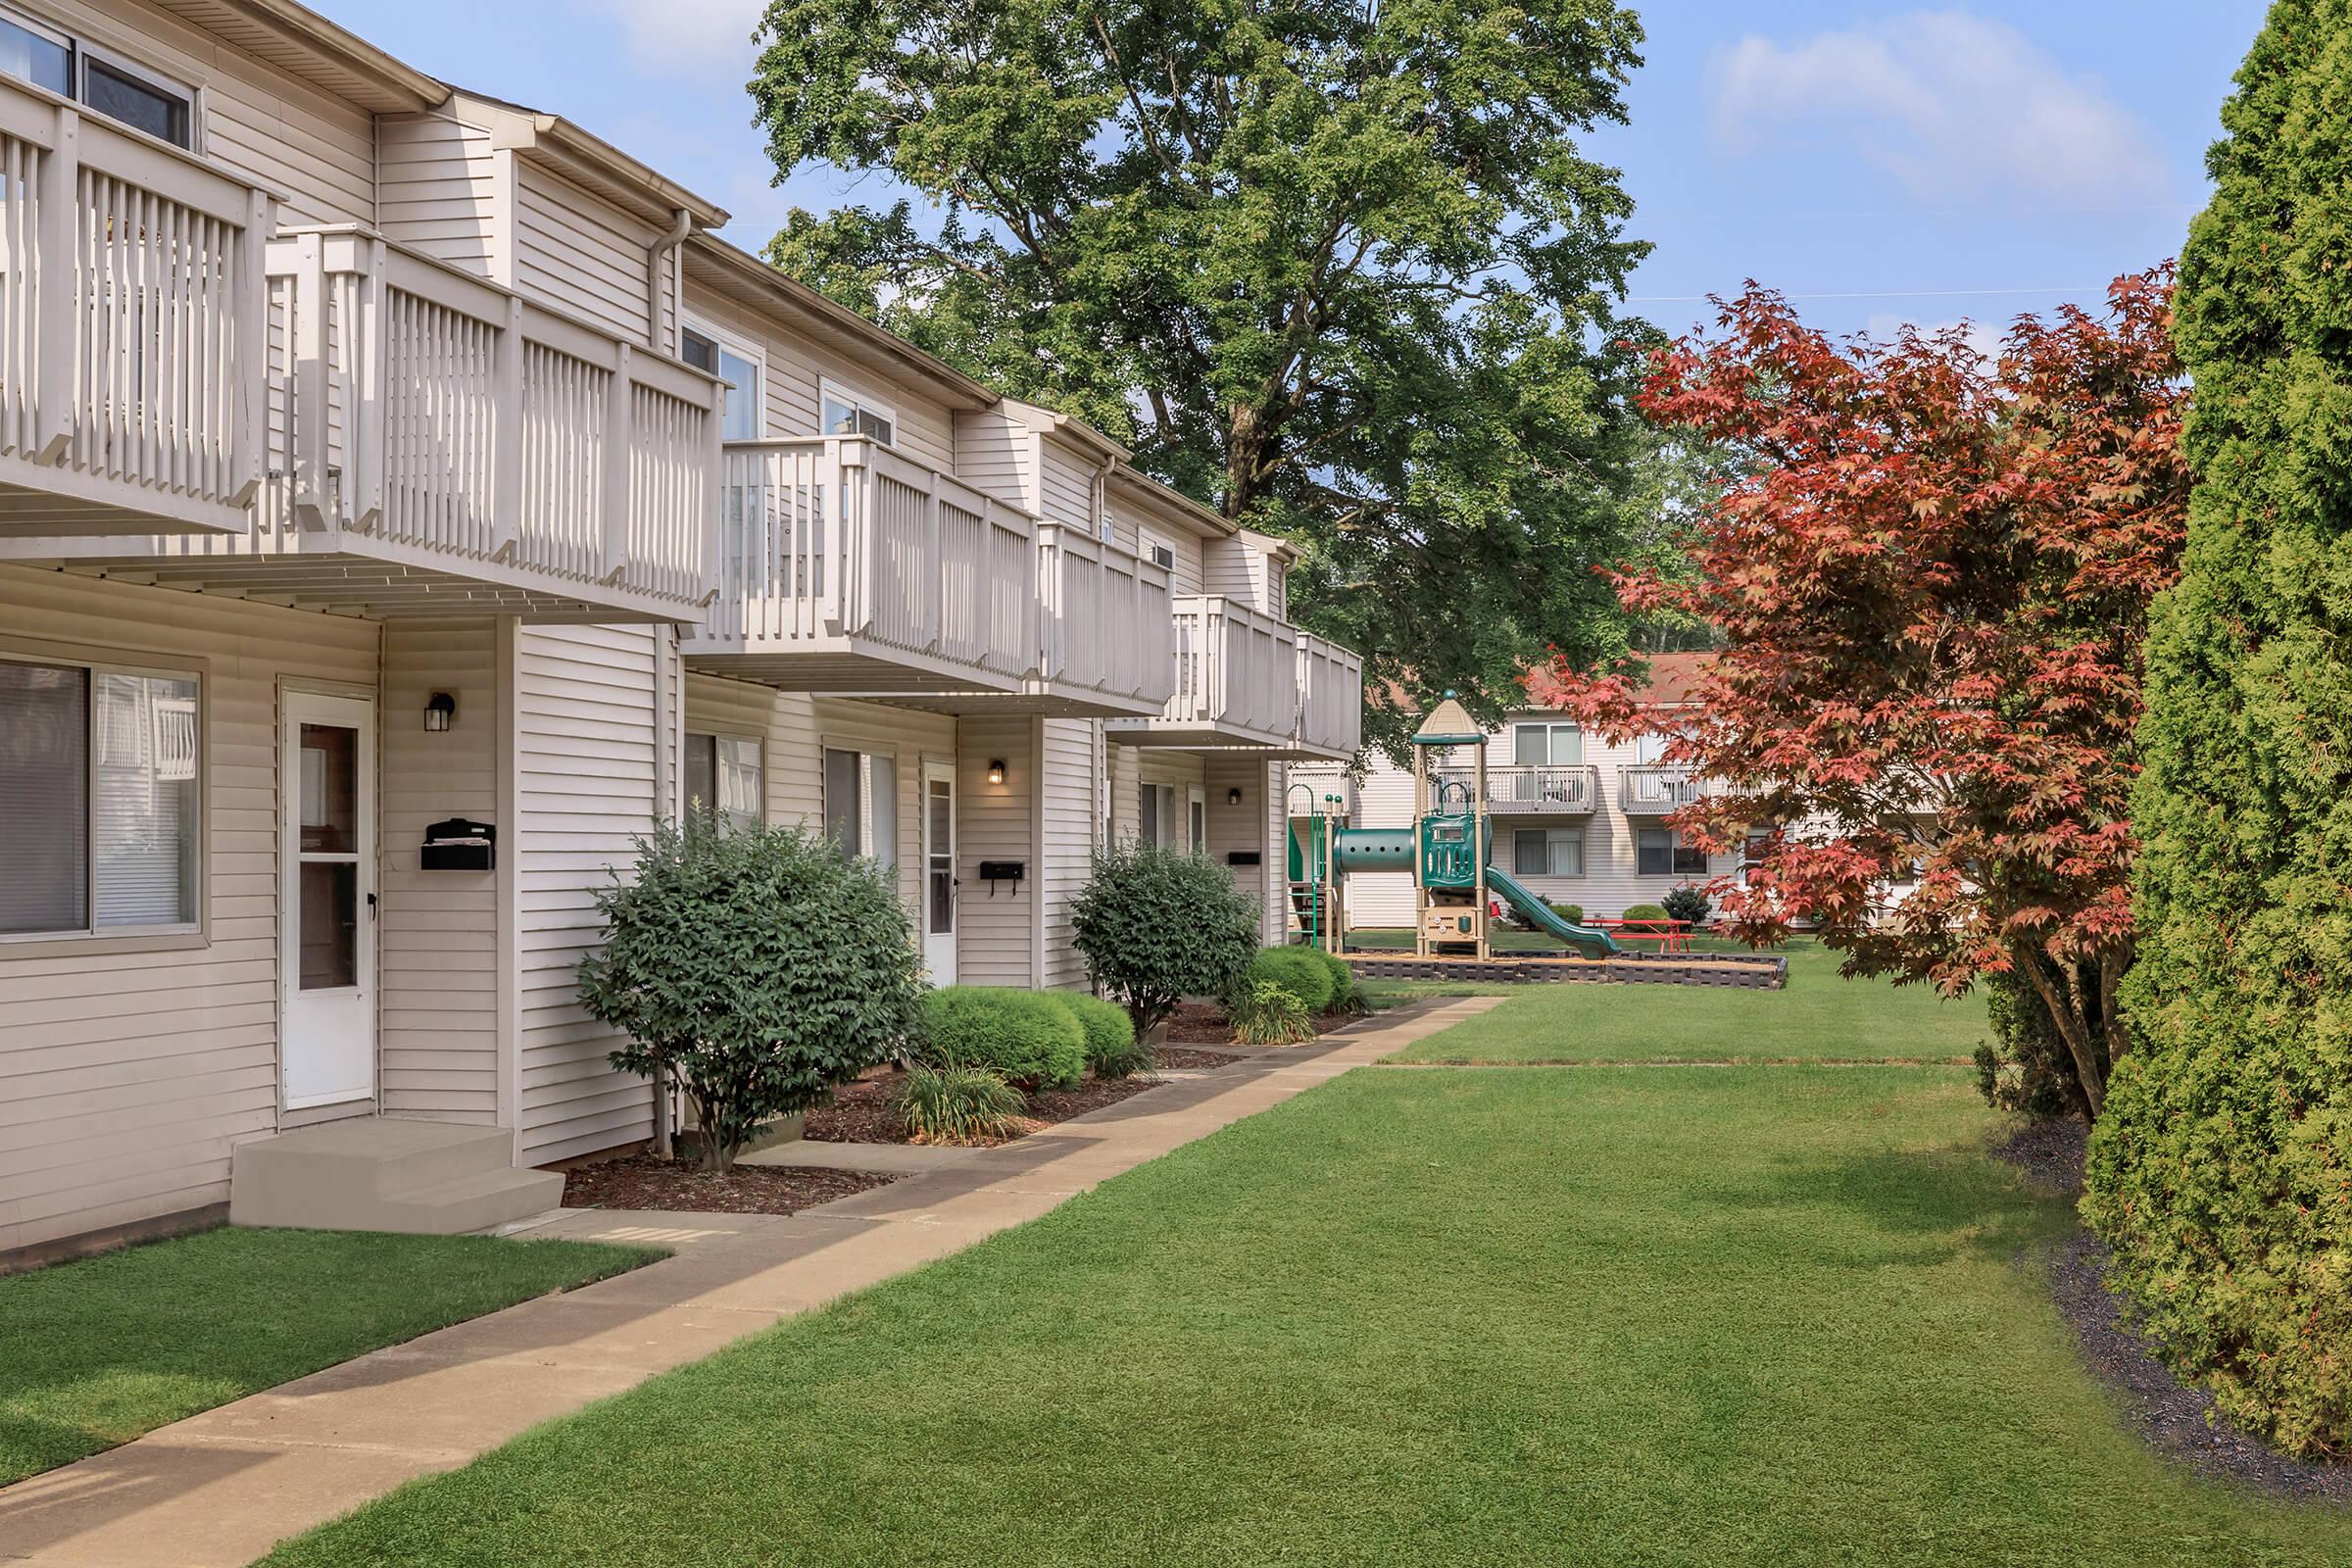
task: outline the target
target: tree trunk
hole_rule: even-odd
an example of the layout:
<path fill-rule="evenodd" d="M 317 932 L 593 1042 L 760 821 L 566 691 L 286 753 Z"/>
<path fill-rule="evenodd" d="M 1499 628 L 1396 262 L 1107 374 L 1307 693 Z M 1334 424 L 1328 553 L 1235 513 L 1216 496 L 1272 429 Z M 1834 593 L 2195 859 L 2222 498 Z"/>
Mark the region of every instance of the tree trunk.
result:
<path fill-rule="evenodd" d="M 2063 991 L 2049 973 L 2042 954 L 2023 942 L 2012 949 L 2016 964 L 2026 973 L 2068 1048 L 2075 1064 L 2088 1121 L 2094 1122 L 2103 1111 L 2104 1082 L 2089 1020 L 2080 1003 L 2080 985 L 2068 984 Z"/>

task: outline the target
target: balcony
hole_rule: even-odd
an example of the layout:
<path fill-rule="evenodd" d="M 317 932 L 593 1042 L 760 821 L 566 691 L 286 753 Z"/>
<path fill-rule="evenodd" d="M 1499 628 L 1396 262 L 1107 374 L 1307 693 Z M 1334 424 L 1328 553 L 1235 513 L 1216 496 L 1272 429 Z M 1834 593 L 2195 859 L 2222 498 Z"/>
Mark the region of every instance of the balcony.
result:
<path fill-rule="evenodd" d="M 0 76 L 0 539 L 156 531 L 243 534 L 265 469 L 260 431 L 266 313 L 263 253 L 273 210 L 270 197 L 169 146 L 81 114 L 68 100 Z"/>
<path fill-rule="evenodd" d="M 694 619 L 708 603 L 711 486 L 717 457 L 716 383 L 702 373 L 361 230 L 334 228 L 281 235 L 268 245 L 266 402 L 261 418 L 269 464 L 249 530 L 241 536 L 0 539 L 0 558 L 48 562 L 74 571 L 375 616 L 505 612 L 594 622 Z"/>
<path fill-rule="evenodd" d="M 1351 760 L 1361 746 L 1361 658 L 1351 651 L 1311 633 L 1298 632 L 1297 674 L 1298 715 L 1294 738 L 1297 755 L 1305 758 Z"/>
<path fill-rule="evenodd" d="M 1110 735 L 1124 744 L 1207 749 L 1248 748 L 1288 753 L 1294 746 L 1299 708 L 1298 634 L 1286 623 L 1236 601 L 1220 597 L 1186 597 L 1173 600 L 1175 690 L 1157 716 L 1111 722 Z"/>
<path fill-rule="evenodd" d="M 1669 814 L 1698 801 L 1703 787 L 1685 766 L 1641 764 L 1619 767 L 1620 808 L 1628 816 L 1659 816 Z"/>
<path fill-rule="evenodd" d="M 1031 693 L 1055 702 L 1061 710 L 1106 717 L 1147 716 L 1160 712 L 1173 695 L 1175 676 L 1175 633 L 1168 569 L 1078 528 L 1041 522 L 1037 532 L 1040 566 L 1041 655 Z"/>
<path fill-rule="evenodd" d="M 1494 814 L 1560 815 L 1590 815 L 1595 808 L 1599 798 L 1598 769 L 1589 764 L 1558 765 L 1499 765 L 1487 768 L 1487 809 Z M 1437 771 L 1439 785 L 1451 791 L 1454 799 L 1465 801 L 1474 787 L 1475 771 L 1469 768 L 1451 767 Z"/>

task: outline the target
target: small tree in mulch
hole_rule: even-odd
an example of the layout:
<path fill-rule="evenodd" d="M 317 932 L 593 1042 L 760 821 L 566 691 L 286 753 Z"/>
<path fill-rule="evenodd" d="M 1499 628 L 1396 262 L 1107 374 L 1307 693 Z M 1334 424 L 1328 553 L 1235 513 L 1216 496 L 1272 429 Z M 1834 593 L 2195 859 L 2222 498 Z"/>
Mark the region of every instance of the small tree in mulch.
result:
<path fill-rule="evenodd" d="M 887 874 L 870 862 L 845 860 L 831 843 L 792 827 L 726 828 L 694 813 L 640 842 L 637 864 L 597 899 L 610 929 L 603 949 L 582 958 L 581 1001 L 589 1014 L 626 1033 L 630 1043 L 609 1055 L 615 1069 L 679 1083 L 695 1107 L 704 1168 L 723 1174 L 762 1124 L 807 1108 L 832 1087 L 882 1061 L 921 1035 L 923 980 L 913 932 Z"/>
<path fill-rule="evenodd" d="M 1256 904 L 1238 889 L 1225 869 L 1206 857 L 1138 843 L 1097 852 L 1090 882 L 1072 906 L 1074 944 L 1087 960 L 1095 985 L 1126 1007 L 1140 1037 L 1167 1018 L 1188 996 L 1225 996 L 1237 982 L 1257 951 L 1259 918 Z"/>

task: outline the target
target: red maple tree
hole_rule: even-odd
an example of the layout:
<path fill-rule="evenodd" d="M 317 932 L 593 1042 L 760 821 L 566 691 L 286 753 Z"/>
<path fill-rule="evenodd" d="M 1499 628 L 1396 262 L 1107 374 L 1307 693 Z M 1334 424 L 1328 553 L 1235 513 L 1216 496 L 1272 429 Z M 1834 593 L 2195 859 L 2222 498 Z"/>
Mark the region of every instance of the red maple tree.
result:
<path fill-rule="evenodd" d="M 1646 706 L 1626 673 L 1564 681 L 1582 717 L 1611 737 L 1662 736 L 1665 760 L 1690 765 L 1703 793 L 1673 821 L 1711 854 L 1745 849 L 1744 869 L 1710 886 L 1735 936 L 1763 945 L 1803 923 L 1846 955 L 1846 971 L 1927 981 L 1950 993 L 2001 976 L 2064 1105 L 2095 1117 L 2111 1062 L 2126 1047 L 2115 997 L 2132 951 L 2131 796 L 2149 602 L 2177 577 L 2190 478 L 2177 451 L 2187 395 L 2170 340 L 2170 267 L 2115 281 L 2104 319 L 2069 306 L 2048 321 L 2021 318 L 1989 360 L 1961 328 L 1835 341 L 1803 325 L 1781 296 L 1755 287 L 1719 308 L 1719 331 L 1657 351 L 1642 401 L 1651 418 L 1731 450 L 1740 472 L 1696 519 L 1690 578 L 1617 574 L 1619 597 L 1638 615 L 1677 610 L 1711 625 L 1719 642 L 1683 707 Z"/>

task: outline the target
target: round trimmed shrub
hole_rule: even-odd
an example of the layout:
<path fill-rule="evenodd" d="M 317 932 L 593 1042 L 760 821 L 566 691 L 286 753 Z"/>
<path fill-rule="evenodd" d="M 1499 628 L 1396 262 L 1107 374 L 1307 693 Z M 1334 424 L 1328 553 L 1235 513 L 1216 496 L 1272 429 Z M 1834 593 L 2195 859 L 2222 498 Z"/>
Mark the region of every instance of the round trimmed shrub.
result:
<path fill-rule="evenodd" d="M 1619 919 L 1626 921 L 1662 921 L 1669 918 L 1664 908 L 1657 905 L 1638 905 L 1625 909 Z"/>
<path fill-rule="evenodd" d="M 1248 964 L 1258 938 L 1259 906 L 1237 888 L 1225 868 L 1205 857 L 1141 844 L 1126 844 L 1096 853 L 1090 882 L 1072 905 L 1073 943 L 1086 959 L 1094 984 L 1125 1006 L 1139 1035 L 1146 1035 L 1187 998 L 1227 996 Z"/>
<path fill-rule="evenodd" d="M 1246 996 L 1257 985 L 1271 983 L 1289 993 L 1311 1014 L 1326 1011 L 1334 999 L 1334 975 L 1318 950 L 1296 946 L 1264 948 L 1253 956 L 1243 978 L 1239 996 Z"/>
<path fill-rule="evenodd" d="M 1345 958 L 1333 954 L 1314 949 L 1331 979 L 1331 1000 L 1324 1010 L 1340 1008 L 1356 985 L 1353 970 Z"/>
<path fill-rule="evenodd" d="M 1582 905 L 1553 903 L 1549 906 L 1553 913 L 1562 920 L 1572 924 L 1584 924 L 1584 912 Z"/>
<path fill-rule="evenodd" d="M 1124 1009 L 1101 999 L 1080 993 L 1060 992 L 1051 993 L 1078 1022 L 1084 1036 L 1086 1065 L 1100 1079 L 1123 1078 L 1150 1065 L 1149 1054 L 1138 1050 L 1133 1023 Z"/>
<path fill-rule="evenodd" d="M 1009 1083 L 1028 1088 L 1062 1088 L 1077 1083 L 1086 1065 L 1086 1034 L 1074 1012 L 1054 995 L 998 987 L 954 986 L 932 991 L 924 1002 L 930 1029 L 923 1058 L 935 1066 L 974 1066 L 990 1068 Z"/>

